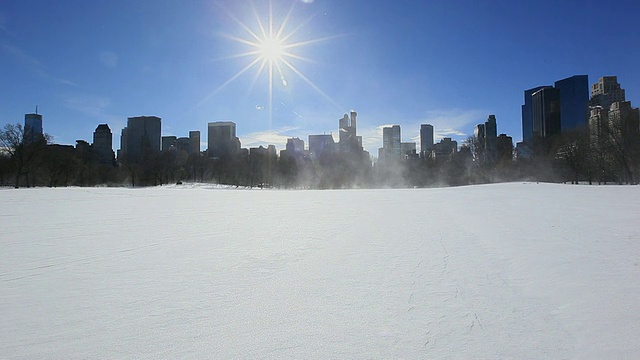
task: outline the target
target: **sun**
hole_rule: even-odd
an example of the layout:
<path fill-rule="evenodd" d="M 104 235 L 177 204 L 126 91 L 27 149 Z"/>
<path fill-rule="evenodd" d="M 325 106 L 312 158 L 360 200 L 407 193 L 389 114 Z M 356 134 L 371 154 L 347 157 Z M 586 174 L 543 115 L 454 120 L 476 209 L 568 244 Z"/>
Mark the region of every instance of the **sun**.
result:
<path fill-rule="evenodd" d="M 272 63 L 275 62 L 279 62 L 283 61 L 284 57 L 286 56 L 285 47 L 283 40 L 273 36 L 265 39 L 261 39 L 259 44 L 258 50 L 260 57 L 264 60 Z"/>
<path fill-rule="evenodd" d="M 252 6 L 255 23 L 250 26 L 244 23 L 223 7 L 219 5 L 230 18 L 237 23 L 244 32 L 244 37 L 228 35 L 223 36 L 247 47 L 244 52 L 230 56 L 229 58 L 245 58 L 250 59 L 248 63 L 207 97 L 204 101 L 252 69 L 256 69 L 251 88 L 253 88 L 259 77 L 266 77 L 268 85 L 268 100 L 269 122 L 272 122 L 274 87 L 279 86 L 286 88 L 290 84 L 285 75 L 294 74 L 335 106 L 342 108 L 327 95 L 298 69 L 294 62 L 301 61 L 314 62 L 310 59 L 296 54 L 296 50 L 315 43 L 332 39 L 338 36 L 332 36 L 300 41 L 293 41 L 294 36 L 309 20 L 302 22 L 291 30 L 289 27 L 295 3 L 295 1 L 280 22 L 275 22 L 272 3 L 269 3 L 268 13 L 261 16 L 253 4 Z M 268 21 L 263 21 L 264 17 Z"/>

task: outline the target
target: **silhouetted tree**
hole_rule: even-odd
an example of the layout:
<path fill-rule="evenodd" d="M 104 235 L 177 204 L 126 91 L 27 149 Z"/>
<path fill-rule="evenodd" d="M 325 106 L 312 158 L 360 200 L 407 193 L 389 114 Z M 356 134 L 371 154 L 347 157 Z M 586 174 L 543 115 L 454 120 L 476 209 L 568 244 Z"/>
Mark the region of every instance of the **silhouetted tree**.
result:
<path fill-rule="evenodd" d="M 575 129 L 564 133 L 558 138 L 559 142 L 559 146 L 557 152 L 557 159 L 560 163 L 560 170 L 564 178 L 570 178 L 571 183 L 577 183 L 581 180 L 587 180 L 591 181 L 590 174 L 590 167 L 591 163 L 590 158 L 591 149 L 588 132 L 584 129 Z"/>
<path fill-rule="evenodd" d="M 45 152 L 43 154 L 43 165 L 42 167 L 46 175 L 47 180 L 47 184 L 49 187 L 62 186 L 68 186 L 71 179 L 77 171 L 79 163 L 76 154 L 76 150 L 73 146 L 53 145 L 48 145 Z"/>
<path fill-rule="evenodd" d="M 15 188 L 19 188 L 21 176 L 25 178 L 27 188 L 30 184 L 29 174 L 40 164 L 41 156 L 51 138 L 48 134 L 41 135 L 34 138 L 28 137 L 22 125 L 18 124 L 6 124 L 0 133 L 0 147 L 2 147 L 4 152 L 8 154 L 14 167 L 15 175 Z"/>

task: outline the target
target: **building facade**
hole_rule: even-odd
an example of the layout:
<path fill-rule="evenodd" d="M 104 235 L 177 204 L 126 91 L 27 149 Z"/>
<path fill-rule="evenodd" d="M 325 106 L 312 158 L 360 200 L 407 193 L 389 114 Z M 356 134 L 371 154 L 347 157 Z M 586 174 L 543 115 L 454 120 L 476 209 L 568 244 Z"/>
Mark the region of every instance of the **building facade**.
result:
<path fill-rule="evenodd" d="M 304 141 L 296 137 L 297 138 L 291 138 L 287 139 L 286 148 L 286 150 L 290 152 L 291 153 L 300 153 L 304 152 Z"/>
<path fill-rule="evenodd" d="M 234 122 L 224 121 L 219 122 L 212 122 L 208 123 L 208 156 L 211 158 L 220 158 L 236 156 L 240 151 L 240 142 L 236 135 L 236 125 Z"/>
<path fill-rule="evenodd" d="M 344 114 L 343 118 L 339 119 L 339 151 L 357 154 L 362 153 L 362 138 L 357 135 L 357 113 L 352 110 L 349 115 Z"/>
<path fill-rule="evenodd" d="M 534 148 L 543 142 L 550 139 L 552 136 L 560 133 L 561 126 L 560 121 L 560 91 L 552 87 L 545 87 L 532 94 L 532 109 L 533 131 L 533 140 Z"/>
<path fill-rule="evenodd" d="M 121 140 L 121 152 L 125 154 L 129 161 L 137 162 L 142 160 L 147 154 L 155 152 L 160 152 L 161 148 L 161 118 L 154 116 L 140 116 L 136 117 L 128 117 L 127 126 L 123 130 Z"/>
<path fill-rule="evenodd" d="M 615 102 L 621 102 L 626 101 L 625 95 L 625 91 L 617 81 L 617 76 L 606 76 L 600 78 L 597 83 L 593 84 L 591 87 L 591 97 L 589 101 L 589 106 L 594 107 L 598 106 L 602 107 L 605 111 L 609 111 L 611 105 Z"/>
<path fill-rule="evenodd" d="M 162 136 L 161 139 L 161 151 L 164 152 L 168 150 L 176 144 L 177 138 L 176 136 Z"/>
<path fill-rule="evenodd" d="M 115 164 L 115 155 L 113 149 L 113 136 L 108 124 L 99 124 L 95 130 L 93 134 L 93 142 L 91 146 L 98 156 L 100 162 L 104 164 Z"/>
<path fill-rule="evenodd" d="M 200 135 L 200 131 L 189 131 L 189 133 L 190 149 L 188 153 L 190 154 L 194 153 L 199 154 L 200 152 L 200 140 L 201 136 Z"/>
<path fill-rule="evenodd" d="M 320 135 L 309 135 L 308 137 L 309 151 L 311 158 L 315 160 L 320 158 L 324 155 L 334 152 L 336 145 L 332 135 L 328 134 L 324 134 Z"/>
<path fill-rule="evenodd" d="M 555 82 L 554 87 L 559 90 L 560 102 L 560 131 L 563 132 L 585 127 L 587 125 L 589 101 L 589 84 L 587 75 L 576 75 Z"/>
<path fill-rule="evenodd" d="M 25 140 L 32 141 L 42 138 L 44 134 L 43 131 L 43 118 L 41 114 L 33 113 L 31 114 L 25 114 L 24 129 L 24 134 Z"/>
<path fill-rule="evenodd" d="M 420 131 L 420 149 L 422 156 L 430 153 L 433 147 L 434 143 L 434 127 L 430 124 L 421 124 Z"/>

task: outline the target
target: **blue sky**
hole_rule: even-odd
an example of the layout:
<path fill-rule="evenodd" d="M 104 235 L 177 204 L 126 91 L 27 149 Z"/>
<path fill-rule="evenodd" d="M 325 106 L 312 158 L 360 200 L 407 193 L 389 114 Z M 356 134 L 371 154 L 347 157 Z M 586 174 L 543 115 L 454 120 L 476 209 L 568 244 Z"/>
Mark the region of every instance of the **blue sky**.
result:
<path fill-rule="evenodd" d="M 358 112 L 358 133 L 373 156 L 381 145 L 382 125 L 401 124 L 403 141 L 418 141 L 420 123 L 433 123 L 437 136 L 451 136 L 461 141 L 473 133 L 473 126 L 495 113 L 500 133 L 507 133 L 520 142 L 523 90 L 578 74 L 587 74 L 591 84 L 604 75 L 616 75 L 633 106 L 640 104 L 640 29 L 637 16 L 640 4 L 635 1 L 478 1 L 274 0 L 271 5 L 275 29 L 290 12 L 283 34 L 290 36 L 285 43 L 312 42 L 289 51 L 300 58 L 288 58 L 299 74 L 283 65 L 286 86 L 275 76 L 270 104 L 268 72 L 255 66 L 225 85 L 256 57 L 233 57 L 253 49 L 233 38 L 251 40 L 251 36 L 240 24 L 259 34 L 258 20 L 269 23 L 269 1 L 179 1 L 175 0 L 101 1 L 69 0 L 62 1 L 0 0 L 0 125 L 23 122 L 25 113 L 33 112 L 38 104 L 45 132 L 53 135 L 55 143 L 74 144 L 76 139 L 90 140 L 97 124 L 108 123 L 114 134 L 114 149 L 119 148 L 119 134 L 129 116 L 154 115 L 162 117 L 162 135 L 187 136 L 189 130 L 200 130 L 205 144 L 207 121 L 234 121 L 243 147 L 273 144 L 283 149 L 287 137 L 299 137 L 307 142 L 308 134 L 332 133 L 337 136 L 338 119 L 353 108 Z"/>

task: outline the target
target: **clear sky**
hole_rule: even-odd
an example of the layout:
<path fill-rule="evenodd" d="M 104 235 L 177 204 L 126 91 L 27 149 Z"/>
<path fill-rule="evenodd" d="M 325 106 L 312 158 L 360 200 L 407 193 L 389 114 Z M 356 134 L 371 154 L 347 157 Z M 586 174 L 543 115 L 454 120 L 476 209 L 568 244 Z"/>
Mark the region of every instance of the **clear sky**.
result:
<path fill-rule="evenodd" d="M 364 147 L 375 156 L 382 145 L 382 125 L 401 124 L 403 141 L 419 141 L 419 124 L 433 123 L 437 137 L 450 136 L 461 141 L 473 133 L 473 125 L 485 121 L 489 114 L 496 114 L 499 132 L 513 136 L 514 142 L 521 140 L 521 108 L 524 90 L 574 75 L 587 74 L 592 84 L 601 76 L 616 75 L 633 106 L 640 105 L 640 29 L 638 25 L 639 1 L 615 1 L 412 0 L 273 0 L 271 18 L 268 1 L 135 0 L 88 1 L 0 0 L 0 125 L 24 122 L 24 114 L 35 111 L 36 104 L 44 118 L 44 131 L 54 136 L 55 143 L 74 144 L 76 139 L 92 140 L 92 134 L 99 123 L 108 123 L 114 134 L 114 150 L 120 147 L 120 132 L 130 116 L 155 115 L 162 118 L 162 135 L 188 136 L 189 130 L 200 130 L 205 150 L 207 121 L 234 121 L 243 147 L 273 144 L 282 149 L 288 137 L 299 137 L 307 142 L 309 134 L 333 133 L 337 137 L 338 119 L 354 108 L 358 113 L 358 134 L 363 136 Z M 242 73 L 260 54 L 238 56 L 259 49 L 240 40 L 256 42 L 249 31 L 263 38 L 259 25 L 260 21 L 268 34 L 270 18 L 275 34 L 286 17 L 287 21 L 279 38 L 284 45 L 293 45 L 283 57 L 291 66 L 276 59 L 270 87 L 268 65 L 261 69 L 260 61 Z M 287 86 L 277 71 L 278 62 Z"/>

